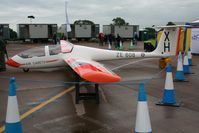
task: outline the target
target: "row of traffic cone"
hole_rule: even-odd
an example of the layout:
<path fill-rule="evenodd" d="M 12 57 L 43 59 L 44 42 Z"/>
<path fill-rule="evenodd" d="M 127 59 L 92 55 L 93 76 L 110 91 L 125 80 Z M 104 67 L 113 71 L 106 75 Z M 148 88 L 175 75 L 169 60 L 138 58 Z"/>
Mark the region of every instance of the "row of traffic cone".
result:
<path fill-rule="evenodd" d="M 164 95 L 162 99 L 159 103 L 156 104 L 158 105 L 175 106 L 180 106 L 180 104 L 176 101 L 174 89 L 173 80 L 171 65 L 172 64 L 168 64 L 166 77 L 165 86 Z M 192 60 L 191 53 L 190 49 L 189 49 L 188 53 L 189 54 L 184 56 L 184 61 L 182 66 L 182 55 L 180 51 L 178 57 L 177 69 L 174 81 L 189 81 L 185 78 L 184 74 L 192 74 L 189 69 L 189 65 L 190 67 L 192 64 Z"/>
<path fill-rule="evenodd" d="M 190 66 L 194 65 L 192 63 L 192 59 L 191 52 L 189 49 L 188 54 L 188 55 L 185 54 L 183 62 L 182 61 L 182 56 L 181 52 L 179 52 L 177 65 L 177 69 L 174 81 L 182 81 L 186 82 L 189 81 L 185 78 L 184 74 L 194 74 L 190 72 L 189 66 Z"/>
<path fill-rule="evenodd" d="M 152 133 L 152 129 L 151 126 L 149 113 L 148 109 L 147 100 L 144 88 L 144 84 L 142 83 L 141 83 L 139 88 L 138 99 L 137 112 L 136 116 L 135 133 Z M 163 97 L 160 102 L 159 101 L 156 105 L 170 106 L 179 107 L 180 105 L 179 101 L 178 103 L 175 96 L 173 80 L 171 64 L 168 64 L 166 78 Z M 184 61 L 184 65 L 182 67 L 182 55 L 183 54 L 179 53 L 178 58 L 178 63 L 177 68 L 178 70 L 176 74 L 175 79 L 176 80 L 186 81 L 186 77 L 185 79 L 184 74 L 185 73 L 190 73 L 188 70 L 189 65 L 192 65 L 192 59 L 190 56 L 191 54 L 188 56 L 185 55 Z M 186 71 L 184 73 L 183 69 L 184 67 Z M 188 60 L 189 58 L 189 62 Z"/>
<path fill-rule="evenodd" d="M 159 103 L 156 104 L 159 105 L 163 105 L 176 106 L 180 106 L 180 105 L 176 100 L 174 90 L 173 79 L 171 67 L 171 64 L 168 64 L 166 77 L 165 86 L 164 95 L 162 99 Z M 181 52 L 179 52 L 178 59 L 177 70 L 174 81 L 187 81 L 187 80 L 184 76 L 184 74 L 192 74 L 189 69 L 190 68 L 188 67 L 193 65 L 192 62 L 191 52 L 189 48 L 188 55 L 187 55 L 184 56 L 184 61 L 182 66 L 182 56 Z"/>

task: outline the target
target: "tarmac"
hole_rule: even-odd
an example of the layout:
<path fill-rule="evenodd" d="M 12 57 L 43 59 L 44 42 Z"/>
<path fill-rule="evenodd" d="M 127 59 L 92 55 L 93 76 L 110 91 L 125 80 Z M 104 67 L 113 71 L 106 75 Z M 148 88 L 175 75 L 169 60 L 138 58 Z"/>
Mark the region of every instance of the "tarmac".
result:
<path fill-rule="evenodd" d="M 69 67 L 44 70 L 30 70 L 30 72 L 25 73 L 19 69 L 12 68 L 8 66 L 6 72 L 0 72 L 0 132 L 5 121 L 8 93 L 9 77 L 16 77 L 17 89 L 17 95 L 24 133 L 96 133 L 133 133 L 135 128 L 135 122 L 137 106 L 137 102 L 138 86 L 139 82 L 144 82 L 148 100 L 148 104 L 152 128 L 152 132 L 161 133 L 191 133 L 199 131 L 199 92 L 198 87 L 199 75 L 199 56 L 193 56 L 193 62 L 194 66 L 190 66 L 190 70 L 195 74 L 185 75 L 189 82 L 174 82 L 174 87 L 177 101 L 181 102 L 181 106 L 177 107 L 159 106 L 155 105 L 163 96 L 166 69 L 161 70 L 158 65 L 159 59 L 147 59 L 103 61 L 102 64 L 109 68 L 122 77 L 122 82 L 115 84 L 104 84 L 100 85 L 100 104 L 96 104 L 95 101 L 81 101 L 80 104 L 75 104 L 75 93 L 73 84 L 68 82 L 75 82 L 74 71 L 73 73 Z M 39 46 L 39 44 L 9 44 L 7 48 L 10 57 L 15 54 L 32 47 Z M 95 47 L 99 47 L 97 43 L 89 43 L 83 42 L 77 44 Z M 143 43 L 139 42 L 134 51 L 143 50 Z M 172 67 L 174 77 L 176 68 L 176 59 L 173 58 Z M 83 85 L 82 88 L 85 91 L 92 89 L 92 85 Z M 129 43 L 124 43 L 127 50 L 127 48 Z M 106 46 L 100 46 L 100 48 L 109 48 Z"/>

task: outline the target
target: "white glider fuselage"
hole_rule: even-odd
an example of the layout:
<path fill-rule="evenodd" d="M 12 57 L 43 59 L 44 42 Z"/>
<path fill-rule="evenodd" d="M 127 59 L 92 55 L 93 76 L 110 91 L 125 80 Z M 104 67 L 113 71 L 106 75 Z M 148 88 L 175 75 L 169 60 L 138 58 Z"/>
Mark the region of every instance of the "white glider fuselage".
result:
<path fill-rule="evenodd" d="M 102 49 L 87 47 L 83 46 L 75 45 L 72 53 L 71 54 L 72 57 L 76 58 L 80 58 L 92 60 L 97 61 L 109 60 L 126 59 L 138 58 L 149 57 L 157 57 L 158 55 L 153 52 L 140 52 L 124 51 L 110 50 Z"/>
<path fill-rule="evenodd" d="M 20 64 L 19 68 L 38 68 L 36 69 L 44 68 L 48 68 L 63 67 L 67 65 L 63 59 L 74 58 L 78 59 L 79 58 L 88 60 L 99 61 L 108 60 L 127 59 L 137 58 L 156 57 L 165 57 L 165 55 L 156 54 L 155 52 L 138 52 L 124 51 L 108 50 L 96 48 L 89 47 L 77 45 L 74 45 L 73 50 L 69 53 L 60 53 L 56 55 L 49 55 L 48 52 L 45 51 L 45 56 L 39 57 L 36 56 L 31 58 L 24 59 L 17 55 L 16 55 L 11 59 L 13 60 Z M 47 47 L 49 46 L 44 46 Z"/>

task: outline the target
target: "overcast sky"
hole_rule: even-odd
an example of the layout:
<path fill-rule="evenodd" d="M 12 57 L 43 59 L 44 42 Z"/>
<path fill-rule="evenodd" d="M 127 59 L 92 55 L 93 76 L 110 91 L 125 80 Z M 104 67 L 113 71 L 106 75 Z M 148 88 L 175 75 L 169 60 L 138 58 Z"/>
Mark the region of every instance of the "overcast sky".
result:
<path fill-rule="evenodd" d="M 138 24 L 142 28 L 147 26 L 158 25 L 165 25 L 169 21 L 181 22 L 183 21 L 190 22 L 199 19 L 199 0 L 68 0 L 68 14 L 70 23 L 72 23 L 76 20 L 83 19 L 87 19 L 92 21 L 97 24 L 103 25 L 112 23 L 112 19 L 116 17 L 120 17 L 124 18 L 126 22 L 129 22 L 129 24 Z M 65 0 L 1 0 L 0 5 L 0 23 L 9 23 L 10 27 L 14 28 L 16 24 L 21 23 L 28 23 L 31 21 L 26 17 L 30 15 L 36 16 L 32 23 L 55 23 L 59 25 L 65 23 Z"/>

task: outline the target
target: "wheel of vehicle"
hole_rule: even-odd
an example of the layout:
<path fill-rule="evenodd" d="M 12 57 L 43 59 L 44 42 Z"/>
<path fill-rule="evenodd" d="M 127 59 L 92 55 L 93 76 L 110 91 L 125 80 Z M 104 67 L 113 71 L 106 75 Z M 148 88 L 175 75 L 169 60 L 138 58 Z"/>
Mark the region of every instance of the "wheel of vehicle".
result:
<path fill-rule="evenodd" d="M 23 71 L 25 72 L 29 72 L 29 68 L 24 68 Z"/>

